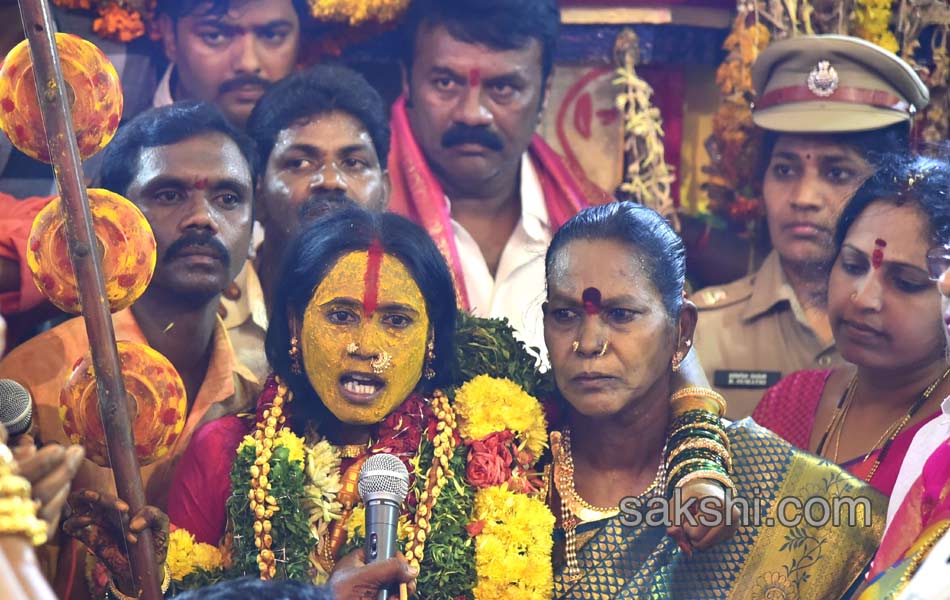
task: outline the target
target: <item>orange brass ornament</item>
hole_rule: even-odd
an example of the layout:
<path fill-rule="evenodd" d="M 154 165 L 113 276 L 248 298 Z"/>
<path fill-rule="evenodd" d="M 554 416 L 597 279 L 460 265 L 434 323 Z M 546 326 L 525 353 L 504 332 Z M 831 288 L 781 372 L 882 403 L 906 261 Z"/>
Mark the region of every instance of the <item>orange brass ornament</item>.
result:
<path fill-rule="evenodd" d="M 103 149 L 114 136 L 122 116 L 123 98 L 119 77 L 114 67 L 102 51 L 92 43 L 72 34 L 57 33 L 56 36 L 68 102 L 71 108 L 74 129 L 81 158 L 86 159 Z M 31 58 L 28 43 L 24 40 L 9 52 L 0 69 L 0 127 L 19 150 L 36 159 L 50 163 L 48 144 L 38 100 Z"/>
<path fill-rule="evenodd" d="M 102 253 L 102 265 L 107 297 L 113 313 L 126 308 L 141 296 L 151 280 L 156 261 L 156 243 L 149 223 L 138 208 L 120 195 L 101 189 L 89 189 L 88 193 L 96 238 Z M 69 259 L 65 223 L 60 200 L 58 196 L 36 215 L 27 246 L 26 258 L 36 285 L 55 305 L 66 312 L 79 313 L 81 309 L 76 277 Z"/>
<path fill-rule="evenodd" d="M 145 466 L 166 455 L 174 447 L 184 427 L 187 405 L 184 385 L 173 365 L 162 355 L 148 346 L 134 342 L 120 341 L 117 345 L 124 383 L 128 394 L 136 453 L 140 466 Z M 87 354 L 76 363 L 60 395 L 59 416 L 69 442 L 83 445 L 88 458 L 98 465 L 108 467 L 110 463 L 99 412 L 97 391 L 91 356 Z"/>

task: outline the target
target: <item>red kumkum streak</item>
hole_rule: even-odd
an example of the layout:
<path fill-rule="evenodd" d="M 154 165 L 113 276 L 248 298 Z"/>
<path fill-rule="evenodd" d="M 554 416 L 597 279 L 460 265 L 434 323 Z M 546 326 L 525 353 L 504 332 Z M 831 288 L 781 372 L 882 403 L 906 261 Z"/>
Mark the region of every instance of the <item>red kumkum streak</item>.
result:
<path fill-rule="evenodd" d="M 375 239 L 368 250 L 368 260 L 365 274 L 364 275 L 364 292 L 363 305 L 365 316 L 369 317 L 373 315 L 378 305 L 378 297 L 380 269 L 383 255 L 383 248 L 378 240 Z"/>
<path fill-rule="evenodd" d="M 873 250 L 871 259 L 872 265 L 875 269 L 879 269 L 882 265 L 884 258 L 884 252 L 883 250 L 887 244 L 883 239 L 875 239 L 875 249 Z"/>
<path fill-rule="evenodd" d="M 585 312 L 588 315 L 595 315 L 599 313 L 601 306 L 601 292 L 596 288 L 592 287 L 584 290 L 582 294 L 582 301 Z"/>
<path fill-rule="evenodd" d="M 200 190 L 202 190 L 206 188 L 208 184 L 208 179 L 206 178 L 201 178 L 196 180 L 194 185 L 195 189 Z"/>
<path fill-rule="evenodd" d="M 480 71 L 477 69 L 471 69 L 469 72 L 469 85 L 474 87 L 480 84 Z"/>

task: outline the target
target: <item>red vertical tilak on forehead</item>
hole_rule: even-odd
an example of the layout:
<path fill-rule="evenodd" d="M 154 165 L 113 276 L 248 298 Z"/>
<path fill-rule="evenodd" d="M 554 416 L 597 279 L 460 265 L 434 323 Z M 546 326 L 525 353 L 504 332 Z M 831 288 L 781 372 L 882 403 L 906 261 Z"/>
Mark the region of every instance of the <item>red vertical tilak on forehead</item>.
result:
<path fill-rule="evenodd" d="M 208 178 L 197 178 L 194 184 L 195 189 L 202 190 L 206 188 L 208 184 Z"/>
<path fill-rule="evenodd" d="M 875 240 L 875 249 L 873 250 L 871 259 L 872 265 L 875 269 L 879 269 L 882 265 L 884 258 L 884 249 L 887 245 L 886 241 L 879 238 Z"/>
<path fill-rule="evenodd" d="M 582 302 L 586 314 L 591 315 L 595 315 L 599 313 L 601 306 L 601 293 L 597 288 L 592 287 L 585 289 L 582 293 Z"/>
<path fill-rule="evenodd" d="M 366 270 L 364 276 L 364 288 L 363 307 L 365 316 L 372 316 L 377 308 L 379 287 L 380 271 L 383 254 L 383 249 L 381 243 L 375 239 L 368 249 L 368 257 Z"/>
<path fill-rule="evenodd" d="M 481 79 L 480 70 L 472 68 L 469 72 L 469 85 L 474 87 L 480 84 Z"/>

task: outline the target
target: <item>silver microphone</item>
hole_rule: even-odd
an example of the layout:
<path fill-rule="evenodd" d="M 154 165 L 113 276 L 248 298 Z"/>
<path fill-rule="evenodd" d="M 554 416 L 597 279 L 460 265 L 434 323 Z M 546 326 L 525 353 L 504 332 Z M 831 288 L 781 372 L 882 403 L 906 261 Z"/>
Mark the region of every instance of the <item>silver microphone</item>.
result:
<path fill-rule="evenodd" d="M 8 379 L 0 379 L 0 421 L 11 436 L 19 435 L 29 430 L 32 418 L 32 399 L 27 389 L 18 382 Z"/>
<path fill-rule="evenodd" d="M 368 458 L 361 468 L 358 480 L 358 492 L 365 506 L 365 526 L 366 538 L 364 546 L 367 563 L 389 559 L 396 555 L 398 541 L 397 536 L 398 522 L 402 506 L 408 493 L 409 474 L 403 462 L 392 454 L 374 454 Z M 378 600 L 388 600 L 390 593 L 386 588 L 378 593 Z"/>

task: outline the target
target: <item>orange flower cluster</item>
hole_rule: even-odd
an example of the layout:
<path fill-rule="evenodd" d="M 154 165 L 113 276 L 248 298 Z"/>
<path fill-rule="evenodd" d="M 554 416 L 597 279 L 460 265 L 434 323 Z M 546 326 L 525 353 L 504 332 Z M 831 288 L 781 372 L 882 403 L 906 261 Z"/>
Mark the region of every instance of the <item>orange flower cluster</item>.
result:
<path fill-rule="evenodd" d="M 100 17 L 93 22 L 93 31 L 103 37 L 128 42 L 144 35 L 145 31 L 145 26 L 139 13 L 128 11 L 116 4 L 100 7 Z"/>
<path fill-rule="evenodd" d="M 751 78 L 751 67 L 757 56 L 770 42 L 771 36 L 767 27 L 755 19 L 752 13 L 740 12 L 733 24 L 733 28 L 723 45 L 728 54 L 717 71 L 716 81 L 721 93 L 721 104 L 713 120 L 712 163 L 709 177 L 704 185 L 710 198 L 709 209 L 727 219 L 742 221 L 753 217 L 757 212 L 744 203 L 743 208 L 737 210 L 730 205 L 740 199 L 740 193 L 747 193 L 756 189 L 754 169 L 757 162 L 757 156 L 759 135 L 752 121 L 750 103 L 754 95 Z"/>
<path fill-rule="evenodd" d="M 104 38 L 125 42 L 129 42 L 142 36 L 146 33 L 148 23 L 154 12 L 155 0 L 53 0 L 56 5 L 64 8 L 76 10 L 96 10 L 100 16 L 94 20 L 93 31 Z"/>

